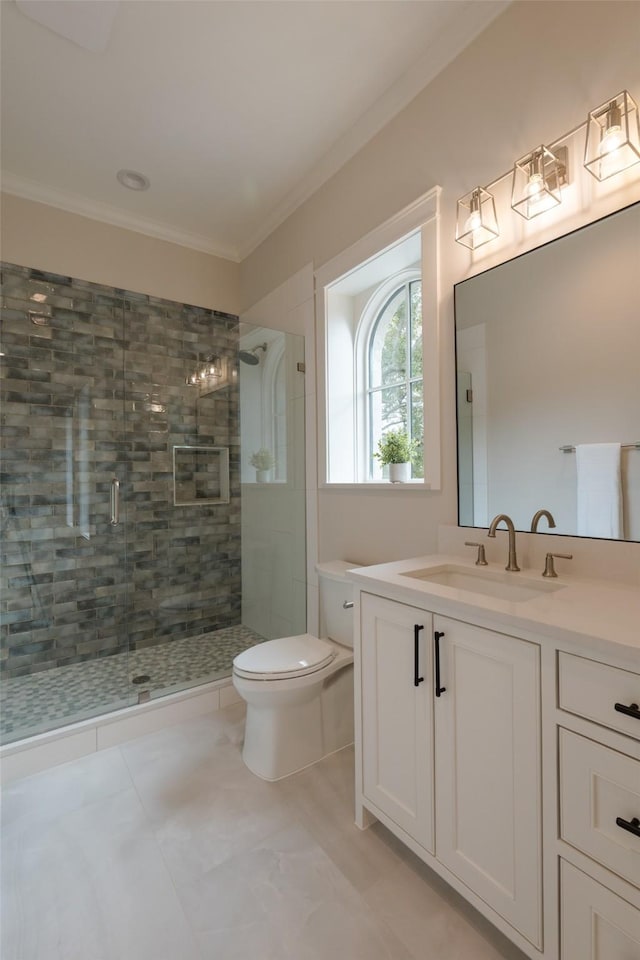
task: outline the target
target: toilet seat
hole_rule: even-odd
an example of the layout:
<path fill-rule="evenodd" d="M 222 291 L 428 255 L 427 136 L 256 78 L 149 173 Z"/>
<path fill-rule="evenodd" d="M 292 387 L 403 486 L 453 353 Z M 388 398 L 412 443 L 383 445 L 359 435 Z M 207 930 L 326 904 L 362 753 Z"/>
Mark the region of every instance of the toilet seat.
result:
<path fill-rule="evenodd" d="M 309 634 L 302 634 L 294 636 L 279 638 L 255 645 L 236 656 L 233 662 L 233 673 L 247 679 L 268 681 L 302 677 L 315 673 L 333 661 L 336 656 L 336 648 L 326 641 Z"/>

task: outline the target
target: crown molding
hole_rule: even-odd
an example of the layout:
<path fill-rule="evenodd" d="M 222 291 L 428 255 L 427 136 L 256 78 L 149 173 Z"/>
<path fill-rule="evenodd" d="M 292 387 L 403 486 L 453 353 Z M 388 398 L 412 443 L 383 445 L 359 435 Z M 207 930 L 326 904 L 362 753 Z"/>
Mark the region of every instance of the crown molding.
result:
<path fill-rule="evenodd" d="M 38 182 L 7 171 L 3 171 L 1 182 L 2 191 L 25 199 L 41 203 L 94 220 L 125 229 L 211 255 L 236 262 L 241 261 L 237 248 L 217 243 L 209 237 L 181 230 L 164 223 L 130 214 L 116 207 Z"/>

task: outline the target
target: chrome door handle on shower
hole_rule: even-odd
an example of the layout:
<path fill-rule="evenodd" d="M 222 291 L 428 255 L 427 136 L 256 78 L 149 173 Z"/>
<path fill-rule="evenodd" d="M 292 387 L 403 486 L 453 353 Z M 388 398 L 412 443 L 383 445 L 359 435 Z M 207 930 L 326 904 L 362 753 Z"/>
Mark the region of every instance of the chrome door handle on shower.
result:
<path fill-rule="evenodd" d="M 119 525 L 119 499 L 120 481 L 114 476 L 111 481 L 110 502 L 111 514 L 110 525 Z"/>

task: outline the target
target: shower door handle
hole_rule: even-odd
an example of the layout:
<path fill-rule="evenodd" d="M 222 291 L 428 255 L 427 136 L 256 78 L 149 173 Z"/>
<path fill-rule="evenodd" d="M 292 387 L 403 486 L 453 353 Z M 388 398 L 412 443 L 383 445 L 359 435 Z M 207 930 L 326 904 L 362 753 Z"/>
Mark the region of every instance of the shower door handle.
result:
<path fill-rule="evenodd" d="M 120 481 L 114 476 L 111 481 L 110 502 L 111 515 L 110 522 L 114 526 L 119 524 L 119 499 Z"/>

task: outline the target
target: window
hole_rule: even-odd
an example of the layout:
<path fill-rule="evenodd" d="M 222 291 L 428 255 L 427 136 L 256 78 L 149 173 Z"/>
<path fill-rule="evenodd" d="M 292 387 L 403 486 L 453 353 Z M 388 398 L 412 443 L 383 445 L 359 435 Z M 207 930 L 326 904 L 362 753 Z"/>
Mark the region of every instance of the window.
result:
<path fill-rule="evenodd" d="M 412 458 L 412 479 L 423 477 L 424 417 L 423 389 L 422 312 L 422 281 L 416 277 L 397 285 L 376 313 L 367 344 L 367 383 L 365 393 L 367 428 L 367 456 L 369 476 L 373 479 L 381 478 L 381 468 L 375 456 L 378 440 L 390 431 L 404 431 L 415 444 L 415 452 Z"/>
<path fill-rule="evenodd" d="M 439 356 L 438 307 L 438 217 L 439 187 L 431 192 L 316 271 L 317 360 L 321 375 L 317 385 L 320 485 L 374 484 L 389 487 L 388 475 L 375 456 L 380 438 L 392 430 L 404 430 L 415 443 L 410 489 L 440 489 Z"/>

